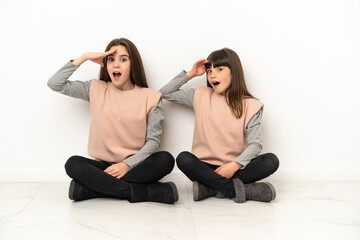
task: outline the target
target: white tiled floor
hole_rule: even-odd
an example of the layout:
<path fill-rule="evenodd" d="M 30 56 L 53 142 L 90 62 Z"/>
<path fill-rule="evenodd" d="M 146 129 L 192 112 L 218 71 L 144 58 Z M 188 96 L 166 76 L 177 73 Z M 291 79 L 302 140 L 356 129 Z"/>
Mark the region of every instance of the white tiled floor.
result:
<path fill-rule="evenodd" d="M 131 204 L 127 201 L 112 199 L 96 199 L 79 202 L 72 202 L 67 197 L 68 183 L 0 183 L 0 240 L 25 239 L 76 239 L 97 240 L 120 239 L 180 239 L 184 240 L 239 239 L 249 240 L 254 239 L 325 239 L 360 240 L 360 181 L 316 182 L 272 182 L 277 191 L 277 199 L 271 203 L 262 203 L 249 201 L 243 204 L 236 204 L 230 200 L 210 198 L 199 202 L 192 201 L 192 184 L 186 178 L 178 176 L 173 181 L 177 184 L 180 196 L 179 202 L 174 205 L 169 205 L 154 203 L 141 203 Z"/>

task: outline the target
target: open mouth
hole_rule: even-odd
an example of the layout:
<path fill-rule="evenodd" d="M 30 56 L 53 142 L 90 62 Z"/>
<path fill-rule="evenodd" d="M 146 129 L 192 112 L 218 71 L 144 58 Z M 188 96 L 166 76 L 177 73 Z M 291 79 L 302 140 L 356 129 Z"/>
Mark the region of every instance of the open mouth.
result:
<path fill-rule="evenodd" d="M 220 84 L 221 83 L 217 81 L 213 81 L 215 82 L 212 82 L 213 86 L 216 86 Z"/>
<path fill-rule="evenodd" d="M 118 80 L 120 78 L 121 74 L 120 72 L 114 72 L 113 75 L 115 80 Z"/>

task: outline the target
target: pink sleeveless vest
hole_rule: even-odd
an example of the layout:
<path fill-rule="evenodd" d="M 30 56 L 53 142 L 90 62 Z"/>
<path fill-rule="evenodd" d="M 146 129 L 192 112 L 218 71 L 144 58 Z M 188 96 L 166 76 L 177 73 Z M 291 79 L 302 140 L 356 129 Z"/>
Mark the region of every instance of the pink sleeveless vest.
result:
<path fill-rule="evenodd" d="M 240 119 L 236 119 L 232 113 L 228 105 L 224 96 L 214 92 L 212 88 L 200 86 L 202 87 L 196 87 L 194 99 L 194 109 L 196 119 L 193 140 L 192 153 L 197 156 L 200 160 L 210 164 L 221 165 L 232 161 L 242 153 L 247 147 L 246 133 L 245 129 L 250 119 L 264 106 L 259 100 L 252 98 L 246 98 L 244 101 L 245 108 L 242 116 Z"/>
<path fill-rule="evenodd" d="M 142 88 L 137 86 L 133 89 L 129 91 L 122 91 L 118 89 L 110 82 L 106 82 L 99 80 L 92 80 L 90 88 L 90 96 L 91 118 L 88 147 L 88 154 L 98 160 L 102 160 L 110 162 L 121 162 L 130 156 L 136 153 L 144 146 L 145 142 L 147 126 L 147 118 L 156 108 L 161 96 L 161 92 L 148 88 Z"/>

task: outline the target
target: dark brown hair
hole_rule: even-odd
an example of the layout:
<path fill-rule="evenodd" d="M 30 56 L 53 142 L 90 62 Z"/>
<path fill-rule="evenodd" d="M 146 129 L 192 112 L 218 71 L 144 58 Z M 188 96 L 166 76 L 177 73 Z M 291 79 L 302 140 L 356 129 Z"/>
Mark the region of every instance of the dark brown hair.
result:
<path fill-rule="evenodd" d="M 138 86 L 147 88 L 148 86 L 144 69 L 140 54 L 139 54 L 138 50 L 134 44 L 129 40 L 124 38 L 118 38 L 120 39 L 115 39 L 111 41 L 108 45 L 105 50 L 105 52 L 110 50 L 112 46 L 117 46 L 121 45 L 124 46 L 129 54 L 130 64 L 130 79 L 132 83 Z M 107 70 L 107 58 L 103 58 L 104 67 L 101 68 L 100 73 L 100 80 L 107 81 L 105 82 L 111 81 L 110 77 Z"/>
<path fill-rule="evenodd" d="M 224 49 L 217 50 L 211 53 L 208 57 L 209 62 L 205 65 L 206 69 L 210 68 L 211 66 L 215 67 L 225 66 L 229 68 L 231 72 L 231 83 L 225 91 L 226 100 L 234 116 L 238 119 L 242 116 L 244 109 L 243 103 L 243 99 L 249 97 L 254 98 L 247 89 L 246 86 L 242 67 L 241 62 L 237 54 L 232 50 L 228 48 L 222 48 Z M 206 86 L 211 87 L 209 81 Z"/>

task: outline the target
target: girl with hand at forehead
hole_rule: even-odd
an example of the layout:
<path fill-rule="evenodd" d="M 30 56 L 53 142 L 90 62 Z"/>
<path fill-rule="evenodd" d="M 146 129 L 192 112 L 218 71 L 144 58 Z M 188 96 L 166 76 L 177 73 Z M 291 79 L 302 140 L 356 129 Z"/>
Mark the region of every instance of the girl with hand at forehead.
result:
<path fill-rule="evenodd" d="M 156 152 L 160 145 L 160 136 L 162 132 L 162 123 L 165 117 L 161 99 L 161 93 L 148 87 L 141 57 L 135 45 L 124 37 L 110 42 L 106 48 L 105 52 L 95 53 L 85 53 L 75 60 L 68 62 L 48 80 L 48 86 L 53 90 L 69 96 L 90 102 L 91 117 L 88 147 L 88 154 L 95 159 L 90 159 L 80 156 L 71 156 L 65 164 L 66 173 L 72 178 L 69 189 L 69 198 L 75 201 L 101 197 L 109 197 L 125 199 L 131 202 L 140 202 L 149 201 L 174 204 L 178 199 L 178 193 L 175 184 L 171 182 L 163 183 L 157 182 L 171 172 L 174 166 L 174 159 L 170 153 L 164 151 Z M 88 81 L 68 81 L 69 78 L 81 64 L 89 60 L 101 65 L 100 80 L 95 79 Z"/>
<path fill-rule="evenodd" d="M 261 126 L 260 122 L 263 112 L 263 103 L 252 96 L 246 88 L 243 71 L 239 57 L 233 50 L 226 48 L 212 52 L 206 59 L 198 60 L 189 72 L 183 71 L 160 90 L 163 94 L 163 98 L 172 102 L 186 105 L 194 109 L 196 119 L 193 139 L 192 152 L 183 152 L 178 155 L 176 161 L 179 168 L 193 183 L 193 195 L 195 202 L 212 196 L 220 198 L 230 198 L 239 203 L 251 200 L 269 202 L 275 199 L 276 193 L 273 185 L 267 182 L 256 182 L 269 176 L 278 169 L 279 162 L 276 156 L 271 153 L 259 155 L 262 149 Z M 195 89 L 183 90 L 179 88 L 194 77 L 203 75 L 206 71 L 207 86 L 200 86 Z"/>

